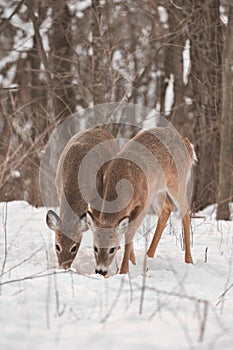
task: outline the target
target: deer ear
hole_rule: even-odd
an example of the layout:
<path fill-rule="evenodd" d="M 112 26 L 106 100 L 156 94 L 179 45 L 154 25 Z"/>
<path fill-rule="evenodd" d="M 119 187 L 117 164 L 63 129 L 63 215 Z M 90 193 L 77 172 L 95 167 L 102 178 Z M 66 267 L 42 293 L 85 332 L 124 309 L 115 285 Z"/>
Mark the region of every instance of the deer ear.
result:
<path fill-rule="evenodd" d="M 86 213 L 86 221 L 88 229 L 90 229 L 93 233 L 94 229 L 94 223 L 92 215 L 89 211 Z"/>
<path fill-rule="evenodd" d="M 119 221 L 117 229 L 117 233 L 122 234 L 122 235 L 126 233 L 128 228 L 129 222 L 129 217 L 127 217 L 123 218 L 123 219 Z"/>
<path fill-rule="evenodd" d="M 46 222 L 48 226 L 51 230 L 55 231 L 58 223 L 59 221 L 59 217 L 53 210 L 49 210 L 47 213 L 46 218 Z"/>

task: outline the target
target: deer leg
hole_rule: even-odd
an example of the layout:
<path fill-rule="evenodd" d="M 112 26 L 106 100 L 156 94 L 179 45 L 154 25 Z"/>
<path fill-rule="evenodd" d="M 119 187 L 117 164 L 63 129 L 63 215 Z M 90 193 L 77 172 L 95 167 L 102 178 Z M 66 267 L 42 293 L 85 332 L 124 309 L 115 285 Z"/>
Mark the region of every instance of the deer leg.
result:
<path fill-rule="evenodd" d="M 133 243 L 129 243 L 125 244 L 125 246 L 124 255 L 120 271 L 120 274 L 125 274 L 129 272 L 129 263 L 131 252 L 132 247 Z"/>
<path fill-rule="evenodd" d="M 155 251 L 159 242 L 163 231 L 165 227 L 172 210 L 172 205 L 166 197 L 166 200 L 165 205 L 159 217 L 156 229 L 150 246 L 147 252 L 148 257 L 154 257 Z"/>
<path fill-rule="evenodd" d="M 190 220 L 189 209 L 187 209 L 187 210 L 183 218 L 182 217 L 182 222 L 184 230 L 184 237 L 185 255 L 185 262 L 188 263 L 193 263 L 191 252 L 190 241 Z"/>
<path fill-rule="evenodd" d="M 136 260 L 134 250 L 133 243 L 132 243 L 130 255 L 130 260 L 132 263 L 132 264 L 136 265 Z"/>
<path fill-rule="evenodd" d="M 174 195 L 172 191 L 168 193 L 172 195 L 171 196 L 176 205 L 179 210 L 180 214 L 182 217 L 182 223 L 184 231 L 184 237 L 185 257 L 185 262 L 188 263 L 193 263 L 191 252 L 190 243 L 190 223 L 189 206 L 187 202 L 186 194 L 185 190 L 184 192 L 179 191 L 179 195 Z M 185 188 L 185 186 L 180 185 L 181 188 Z"/>

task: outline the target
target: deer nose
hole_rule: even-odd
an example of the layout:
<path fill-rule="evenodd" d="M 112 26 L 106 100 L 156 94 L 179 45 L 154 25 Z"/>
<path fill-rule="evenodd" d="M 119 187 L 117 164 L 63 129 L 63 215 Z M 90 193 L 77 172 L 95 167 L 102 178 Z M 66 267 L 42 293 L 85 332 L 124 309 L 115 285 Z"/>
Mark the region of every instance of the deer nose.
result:
<path fill-rule="evenodd" d="M 62 268 L 66 270 L 70 269 L 71 265 L 72 264 L 67 263 L 66 264 L 62 264 L 61 267 Z"/>
<path fill-rule="evenodd" d="M 106 276 L 107 272 L 108 271 L 103 271 L 102 269 L 98 270 L 96 268 L 95 272 L 96 274 L 100 274 L 101 275 Z"/>

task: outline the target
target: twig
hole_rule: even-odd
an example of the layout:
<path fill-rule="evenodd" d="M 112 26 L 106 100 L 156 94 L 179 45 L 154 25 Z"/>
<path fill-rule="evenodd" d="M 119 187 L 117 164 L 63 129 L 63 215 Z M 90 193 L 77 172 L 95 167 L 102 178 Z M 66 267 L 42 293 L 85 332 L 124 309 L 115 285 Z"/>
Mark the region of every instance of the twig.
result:
<path fill-rule="evenodd" d="M 205 258 L 204 262 L 207 263 L 208 257 L 208 247 L 206 247 L 205 252 Z"/>
<path fill-rule="evenodd" d="M 28 276 L 11 280 L 5 281 L 0 283 L 0 287 L 4 285 L 11 284 L 24 281 L 31 280 L 35 279 L 42 278 L 54 275 L 55 274 L 63 274 L 68 272 L 66 271 L 60 271 L 58 272 L 54 271 L 49 273 L 44 274 L 40 274 L 44 272 L 41 272 L 37 273 L 30 276 Z M 74 273 L 73 271 L 72 273 Z"/>
<path fill-rule="evenodd" d="M 50 301 L 51 289 L 51 277 L 50 275 L 48 279 L 47 294 L 46 311 L 46 319 L 47 327 L 50 331 L 50 303 L 51 299 Z"/>
<path fill-rule="evenodd" d="M 148 235 L 146 235 L 145 238 L 145 251 L 143 263 L 143 271 L 142 282 L 141 293 L 139 309 L 139 314 L 142 314 L 143 310 L 144 297 L 146 288 L 146 274 L 147 258 L 147 254 L 146 254 L 148 243 Z"/>
<path fill-rule="evenodd" d="M 115 306 L 116 306 L 116 304 L 120 296 L 124 285 L 125 279 L 126 278 L 122 278 L 121 280 L 121 284 L 115 299 L 112 304 L 109 310 L 103 318 L 102 317 L 101 323 L 105 323 L 107 320 L 111 315 Z"/>
<path fill-rule="evenodd" d="M 131 276 L 129 272 L 128 274 L 128 278 L 130 290 L 130 299 L 129 304 L 127 308 L 128 309 L 130 305 L 133 301 L 133 290 Z"/>
<path fill-rule="evenodd" d="M 1 279 L 4 273 L 5 268 L 7 259 L 7 253 L 8 249 L 7 244 L 7 231 L 6 227 L 7 223 L 7 201 L 5 204 L 5 210 L 3 216 L 4 214 L 3 224 L 4 240 L 4 255 L 2 267 L 1 272 L 1 277 L 0 275 Z M 1 294 L 1 289 L 0 292 Z M 0 285 L 1 287 L 1 283 Z"/>
<path fill-rule="evenodd" d="M 41 57 L 41 60 L 43 64 L 45 69 L 45 73 L 48 86 L 52 86 L 52 79 L 50 75 L 50 72 L 48 58 L 44 49 L 41 35 L 38 27 L 37 20 L 37 19 L 33 11 L 32 4 L 33 3 L 29 0 L 26 1 L 26 6 L 28 7 L 29 13 L 33 26 L 35 34 L 36 39 Z"/>
<path fill-rule="evenodd" d="M 0 283 L 0 287 L 4 285 L 11 284 L 28 280 L 32 280 L 40 278 L 42 278 L 54 275 L 54 274 L 58 274 L 56 275 L 71 273 L 76 275 L 80 275 L 80 274 L 71 270 L 67 271 L 66 270 L 58 271 L 53 271 L 48 273 L 42 274 L 41 273 L 48 271 L 47 269 L 43 271 L 32 275 L 16 279 L 5 281 Z M 99 279 L 89 275 L 81 275 L 84 276 L 87 278 L 96 280 Z"/>
<path fill-rule="evenodd" d="M 55 292 L 56 304 L 56 311 L 58 316 L 61 317 L 64 313 L 66 309 L 66 305 L 64 303 L 62 309 L 60 306 L 60 300 L 59 291 L 57 285 L 57 283 L 56 274 L 53 275 L 54 279 Z"/>
<path fill-rule="evenodd" d="M 208 310 L 208 304 L 209 306 L 208 302 L 205 301 L 204 304 L 203 319 L 202 317 L 201 325 L 200 329 L 199 342 L 202 342 L 204 338 L 204 334 L 206 327 L 207 320 Z"/>
<path fill-rule="evenodd" d="M 222 301 L 222 300 L 225 296 L 233 287 L 233 282 L 218 298 L 218 300 L 216 304 L 217 307 Z"/>
<path fill-rule="evenodd" d="M 1 33 L 6 25 L 6 22 L 7 24 L 20 9 L 22 6 L 24 2 L 24 0 L 21 0 L 16 7 L 9 17 L 3 21 L 0 27 L 0 33 Z"/>
<path fill-rule="evenodd" d="M 7 270 L 2 273 L 2 276 L 10 272 L 24 263 L 28 261 L 35 255 L 43 249 L 43 247 L 40 248 L 32 253 L 30 256 L 24 259 L 20 262 Z"/>

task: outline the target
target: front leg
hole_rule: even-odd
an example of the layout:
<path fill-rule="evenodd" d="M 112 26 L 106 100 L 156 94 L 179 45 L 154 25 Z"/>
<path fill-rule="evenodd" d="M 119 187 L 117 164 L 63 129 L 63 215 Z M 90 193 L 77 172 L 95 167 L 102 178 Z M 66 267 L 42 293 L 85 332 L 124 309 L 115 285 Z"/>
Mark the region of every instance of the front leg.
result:
<path fill-rule="evenodd" d="M 139 227 L 142 221 L 144 216 L 142 214 L 137 217 L 133 224 L 131 223 L 129 228 L 125 235 L 125 244 L 124 255 L 120 271 L 120 274 L 124 274 L 129 272 L 129 259 L 135 266 L 136 262 L 135 256 L 134 254 L 133 241 L 137 228 L 138 227 Z"/>
<path fill-rule="evenodd" d="M 130 260 L 134 266 L 135 264 L 136 266 L 136 260 L 135 256 L 133 242 L 132 245 L 130 255 Z"/>
<path fill-rule="evenodd" d="M 131 252 L 133 244 L 134 243 L 127 243 L 126 245 L 125 243 L 124 255 L 123 260 L 121 265 L 120 274 L 125 274 L 129 272 L 129 261 L 131 256 Z"/>

